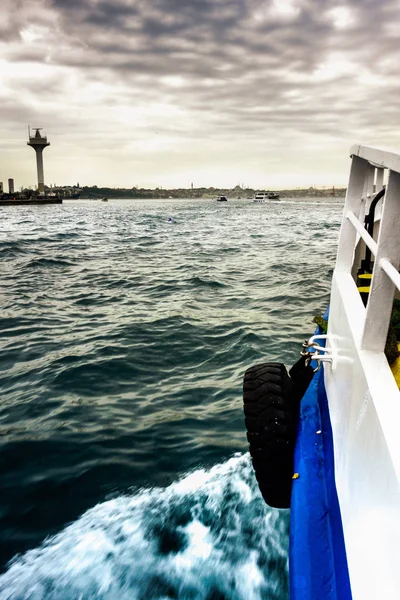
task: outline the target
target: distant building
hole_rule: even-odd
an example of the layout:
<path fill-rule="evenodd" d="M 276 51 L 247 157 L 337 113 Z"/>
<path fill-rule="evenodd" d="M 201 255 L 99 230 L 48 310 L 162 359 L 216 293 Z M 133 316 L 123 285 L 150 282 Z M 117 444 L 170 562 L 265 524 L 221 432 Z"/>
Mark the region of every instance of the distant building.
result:
<path fill-rule="evenodd" d="M 8 182 L 9 194 L 14 194 L 14 179 L 10 178 L 9 180 L 8 178 Z"/>

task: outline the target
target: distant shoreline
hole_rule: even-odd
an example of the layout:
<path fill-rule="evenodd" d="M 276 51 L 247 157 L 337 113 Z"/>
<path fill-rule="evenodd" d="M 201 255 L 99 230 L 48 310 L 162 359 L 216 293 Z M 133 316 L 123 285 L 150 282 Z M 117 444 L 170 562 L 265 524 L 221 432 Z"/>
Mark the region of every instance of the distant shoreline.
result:
<path fill-rule="evenodd" d="M 213 188 L 177 189 L 159 189 L 153 190 L 145 189 L 95 188 L 97 187 L 86 188 L 81 188 L 80 199 L 92 200 L 105 198 L 112 199 L 188 199 L 212 199 L 218 196 L 224 195 L 229 199 L 252 199 L 257 190 L 235 188 L 230 190 Z M 343 198 L 346 193 L 346 188 L 326 188 L 322 189 L 316 188 L 308 188 L 305 189 L 278 190 L 280 198 L 297 197 L 334 197 Z"/>

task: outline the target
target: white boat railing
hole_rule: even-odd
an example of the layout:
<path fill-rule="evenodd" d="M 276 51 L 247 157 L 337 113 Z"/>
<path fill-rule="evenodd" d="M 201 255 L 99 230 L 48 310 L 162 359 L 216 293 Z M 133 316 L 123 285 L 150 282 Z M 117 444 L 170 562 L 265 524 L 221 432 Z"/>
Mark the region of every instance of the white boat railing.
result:
<path fill-rule="evenodd" d="M 400 291 L 400 277 L 398 270 L 400 259 L 400 245 L 399 241 L 400 225 L 400 157 L 392 151 L 361 146 L 352 146 L 352 163 L 339 246 L 336 268 L 337 272 L 350 273 L 353 267 L 354 251 L 357 240 L 355 236 L 359 235 L 375 257 L 373 272 L 368 301 L 365 313 L 365 320 L 361 343 L 362 350 L 383 351 L 385 344 L 390 319 L 395 288 Z M 385 169 L 389 170 L 379 230 L 378 241 L 374 240 L 364 228 L 362 221 L 368 210 L 373 195 L 374 183 L 376 193 L 382 189 Z"/>
<path fill-rule="evenodd" d="M 353 600 L 398 600 L 400 585 L 400 419 L 400 393 L 384 352 L 396 290 L 400 290 L 400 152 L 353 145 L 351 149 L 352 163 L 339 241 L 336 266 L 333 274 L 327 337 L 327 347 L 334 360 L 324 364 L 324 380 L 327 393 L 333 436 L 336 485 L 340 505 Z M 365 307 L 357 286 L 357 274 L 367 246 L 374 257 L 368 296 Z M 373 231 L 364 229 L 364 218 L 374 197 L 385 186 L 385 194 L 376 207 Z"/>

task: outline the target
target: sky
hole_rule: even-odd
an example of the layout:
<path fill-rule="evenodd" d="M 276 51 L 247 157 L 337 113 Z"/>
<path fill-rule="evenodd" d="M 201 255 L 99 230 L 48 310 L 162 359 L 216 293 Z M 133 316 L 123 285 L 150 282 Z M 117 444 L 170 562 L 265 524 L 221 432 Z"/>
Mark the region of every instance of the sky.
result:
<path fill-rule="evenodd" d="M 283 189 L 299 187 L 347 185 L 350 146 L 359 143 L 400 148 L 400 0 L 174 0 L 0 0 L 0 182 L 14 177 L 16 188 L 36 185 L 35 152 L 26 145 L 29 127 L 43 127 L 51 145 L 43 152 L 46 185 L 93 185 L 115 187 L 224 187 L 245 186 L 262 189 Z"/>

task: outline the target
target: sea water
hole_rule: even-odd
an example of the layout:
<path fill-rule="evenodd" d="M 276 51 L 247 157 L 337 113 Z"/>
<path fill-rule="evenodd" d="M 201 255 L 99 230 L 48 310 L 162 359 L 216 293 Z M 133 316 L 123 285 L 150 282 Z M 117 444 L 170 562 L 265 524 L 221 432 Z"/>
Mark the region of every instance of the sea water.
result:
<path fill-rule="evenodd" d="M 268 508 L 260 496 L 247 450 L 242 404 L 242 379 L 245 369 L 257 362 L 280 361 L 289 366 L 297 360 L 303 340 L 314 332 L 313 316 L 327 308 L 343 202 L 341 198 L 302 198 L 259 204 L 246 200 L 231 200 L 223 204 L 209 200 L 65 201 L 63 205 L 2 208 L 0 223 L 0 551 L 0 599 L 117 599 L 282 600 L 288 597 L 287 559 L 289 512 Z"/>

